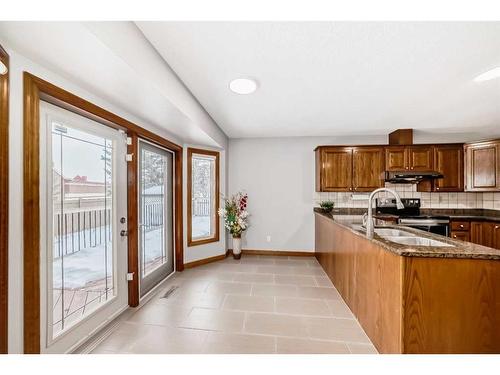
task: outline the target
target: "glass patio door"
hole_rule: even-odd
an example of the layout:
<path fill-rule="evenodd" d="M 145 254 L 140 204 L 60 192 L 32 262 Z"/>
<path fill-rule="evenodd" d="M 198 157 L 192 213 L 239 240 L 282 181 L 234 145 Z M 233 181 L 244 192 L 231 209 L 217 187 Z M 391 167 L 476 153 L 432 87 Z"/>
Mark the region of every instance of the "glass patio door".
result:
<path fill-rule="evenodd" d="M 174 271 L 173 232 L 173 206 L 172 202 L 173 192 L 173 153 L 141 140 L 139 144 L 139 226 L 140 229 L 139 242 L 140 287 L 140 295 L 143 296 Z"/>
<path fill-rule="evenodd" d="M 42 234 L 45 238 L 41 256 L 42 260 L 41 350 L 47 353 L 63 353 L 74 348 L 92 333 L 124 310 L 128 306 L 126 277 L 127 267 L 127 241 L 122 230 L 126 230 L 126 148 L 124 135 L 116 130 L 73 113 L 43 102 L 41 108 L 41 124 L 45 137 L 41 137 L 41 161 L 44 172 L 41 177 L 41 194 L 48 199 L 42 199 Z"/>

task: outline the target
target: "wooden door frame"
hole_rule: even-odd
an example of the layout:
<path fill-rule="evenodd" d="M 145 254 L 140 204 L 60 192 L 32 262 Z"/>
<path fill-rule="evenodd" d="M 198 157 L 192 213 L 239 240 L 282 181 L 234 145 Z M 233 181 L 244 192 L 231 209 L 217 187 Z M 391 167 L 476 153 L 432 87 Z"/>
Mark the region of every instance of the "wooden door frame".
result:
<path fill-rule="evenodd" d="M 220 227 L 218 211 L 220 204 L 220 152 L 204 149 L 187 147 L 187 152 L 187 229 L 187 246 L 191 247 L 220 241 Z M 192 162 L 193 154 L 204 155 L 215 157 L 215 205 L 214 209 L 215 221 L 215 228 L 214 235 L 209 238 L 197 240 L 194 240 L 192 236 Z"/>
<path fill-rule="evenodd" d="M 24 89 L 23 162 L 24 166 L 23 195 L 23 211 L 30 214 L 23 215 L 24 229 L 24 349 L 25 353 L 40 353 L 40 347 L 40 172 L 40 152 L 39 148 L 40 138 L 40 101 L 42 100 L 116 129 L 125 131 L 132 140 L 132 144 L 128 146 L 127 152 L 135 154 L 127 167 L 128 248 L 128 272 L 134 272 L 134 279 L 128 284 L 129 305 L 134 307 L 139 304 L 137 209 L 137 141 L 139 137 L 172 151 L 175 157 L 175 168 L 174 185 L 175 189 L 174 204 L 175 216 L 174 237 L 177 271 L 183 271 L 183 227 L 182 186 L 182 147 L 166 139 L 67 91 L 29 73 L 24 71 Z"/>
<path fill-rule="evenodd" d="M 8 217 L 9 213 L 8 209 L 9 195 L 9 94 L 9 71 L 5 75 L 0 75 L 0 354 L 6 354 L 8 351 Z M 0 61 L 9 69 L 9 55 L 0 44 Z"/>

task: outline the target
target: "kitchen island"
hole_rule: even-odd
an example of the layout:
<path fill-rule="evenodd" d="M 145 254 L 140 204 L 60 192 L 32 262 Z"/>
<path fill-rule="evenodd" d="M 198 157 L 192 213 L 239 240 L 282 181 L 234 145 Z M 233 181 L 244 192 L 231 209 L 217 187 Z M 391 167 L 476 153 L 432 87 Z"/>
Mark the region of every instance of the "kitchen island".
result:
<path fill-rule="evenodd" d="M 373 239 L 368 239 L 360 225 L 361 217 L 355 209 L 341 214 L 325 214 L 315 209 L 315 249 L 317 259 L 380 353 L 500 353 L 500 250 L 490 248 L 408 228 L 406 231 L 444 243 L 449 246 L 419 246 L 398 244 L 375 235 Z"/>

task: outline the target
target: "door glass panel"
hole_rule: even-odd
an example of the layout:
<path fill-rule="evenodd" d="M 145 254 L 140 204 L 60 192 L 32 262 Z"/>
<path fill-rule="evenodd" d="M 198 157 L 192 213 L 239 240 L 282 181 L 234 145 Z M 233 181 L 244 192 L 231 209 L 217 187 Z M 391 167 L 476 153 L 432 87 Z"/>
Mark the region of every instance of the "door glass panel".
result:
<path fill-rule="evenodd" d="M 147 149 L 142 148 L 141 159 L 141 180 L 142 178 L 141 191 L 142 255 L 143 259 L 142 264 L 142 275 L 144 277 L 165 263 L 167 256 L 165 252 L 164 220 L 165 204 L 165 169 L 166 163 L 163 156 Z"/>
<path fill-rule="evenodd" d="M 173 271 L 172 218 L 172 154 L 162 149 L 141 141 L 140 146 L 139 174 L 140 178 L 139 191 L 140 248 L 141 295 L 143 295 Z"/>
<path fill-rule="evenodd" d="M 113 141 L 108 139 L 75 129 L 53 121 L 51 125 L 52 133 L 52 233 L 52 254 L 49 259 L 52 263 L 51 291 L 52 297 L 52 337 L 55 337 L 107 302 L 115 296 L 114 280 L 113 197 Z"/>

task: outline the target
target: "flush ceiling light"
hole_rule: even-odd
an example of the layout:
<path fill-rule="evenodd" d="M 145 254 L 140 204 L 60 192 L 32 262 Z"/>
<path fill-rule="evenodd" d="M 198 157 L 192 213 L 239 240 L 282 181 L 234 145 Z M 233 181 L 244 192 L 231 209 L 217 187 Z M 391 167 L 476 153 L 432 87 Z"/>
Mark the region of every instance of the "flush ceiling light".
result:
<path fill-rule="evenodd" d="M 229 84 L 229 89 L 235 93 L 244 95 L 245 94 L 250 94 L 256 91 L 258 85 L 256 81 L 256 80 L 249 78 L 239 78 L 232 80 Z"/>
<path fill-rule="evenodd" d="M 490 70 L 486 72 L 481 74 L 475 78 L 474 79 L 475 82 L 481 82 L 490 80 L 498 78 L 500 78 L 500 67 L 496 67 L 496 68 Z"/>
<path fill-rule="evenodd" d="M 4 75 L 7 74 L 8 70 L 7 66 L 1 61 L 0 62 L 0 75 Z"/>

